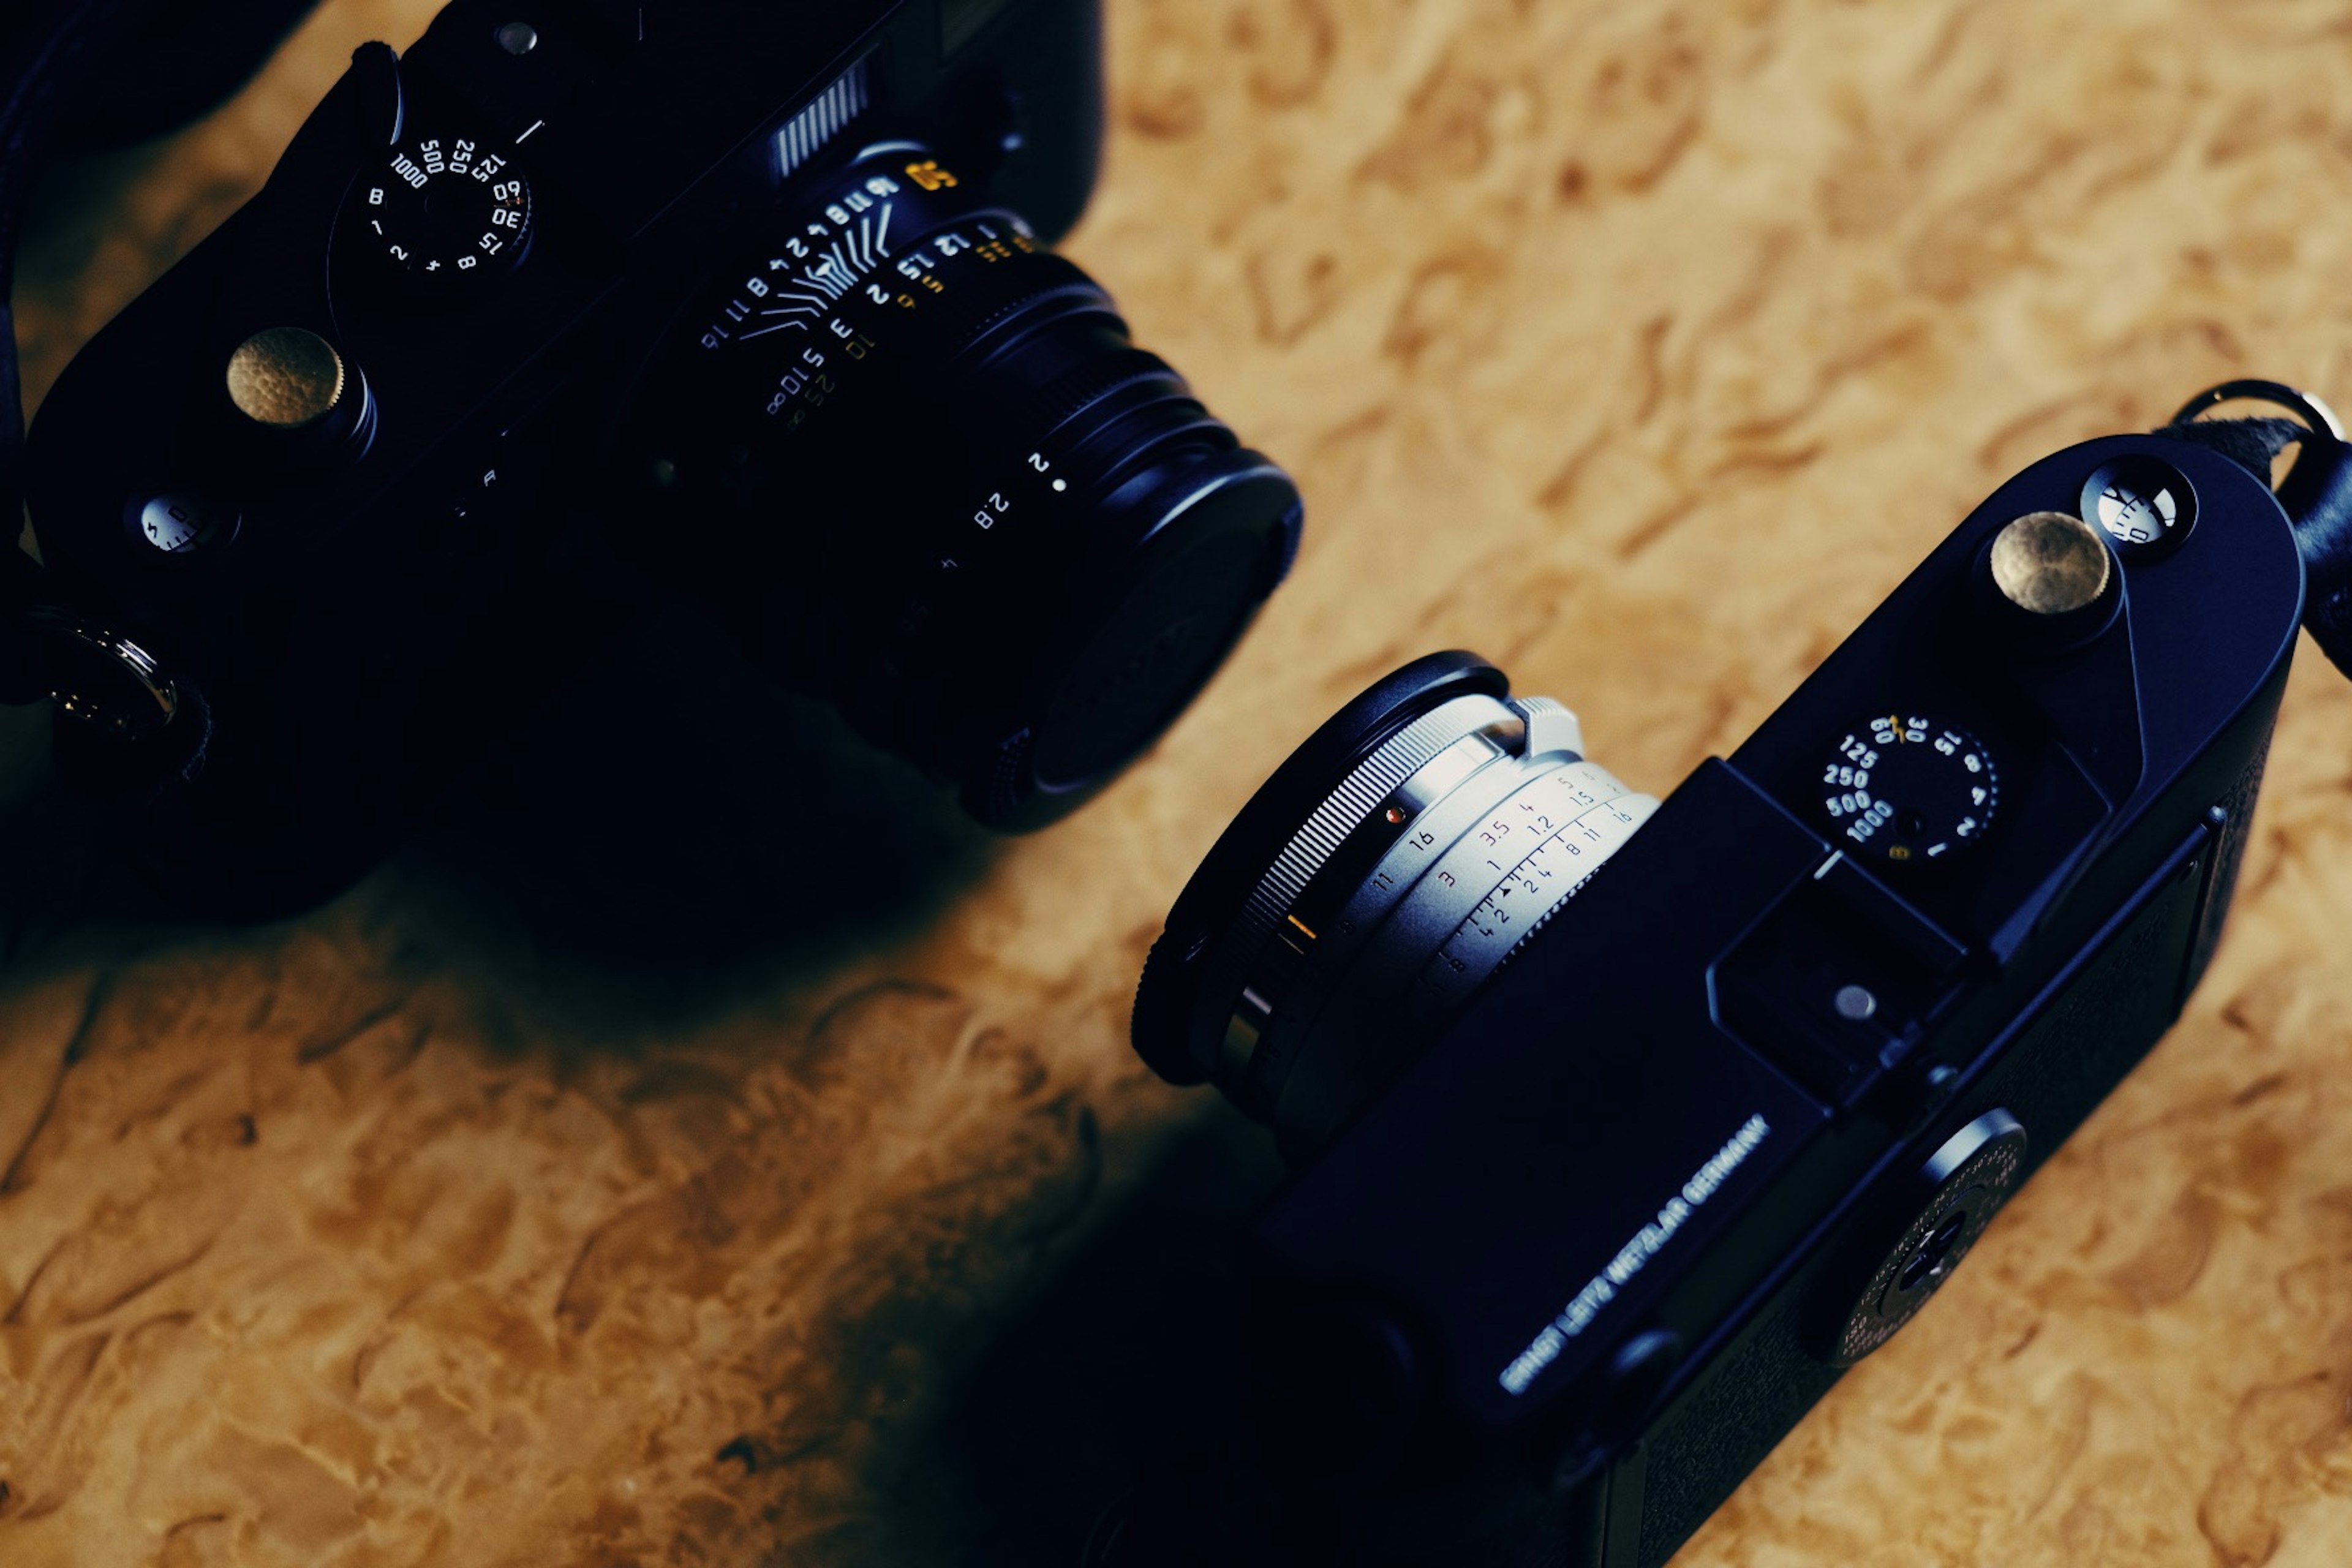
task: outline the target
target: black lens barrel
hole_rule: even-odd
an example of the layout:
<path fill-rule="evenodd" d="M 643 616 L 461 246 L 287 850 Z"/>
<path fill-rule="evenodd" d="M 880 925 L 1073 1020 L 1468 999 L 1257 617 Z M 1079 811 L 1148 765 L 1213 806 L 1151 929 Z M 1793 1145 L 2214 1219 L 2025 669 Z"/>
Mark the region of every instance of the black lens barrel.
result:
<path fill-rule="evenodd" d="M 868 739 L 961 787 L 965 806 L 989 826 L 1021 831 L 1057 819 L 1110 780 L 1191 702 L 1289 567 L 1303 510 L 1292 482 L 1214 418 L 1166 362 L 1136 346 L 1109 297 L 1076 267 L 1034 246 L 1018 217 L 952 190 L 915 189 L 889 172 L 910 155 L 892 148 L 856 163 L 784 211 L 728 301 L 688 318 L 722 323 L 655 378 L 643 421 L 658 445 L 646 465 L 664 489 L 666 549 L 690 540 L 694 571 L 773 668 L 831 697 Z M 837 258 L 808 264 L 795 239 L 826 226 L 813 212 L 847 216 L 852 197 L 881 191 L 891 223 L 878 227 L 870 198 L 847 242 L 817 240 Z"/>

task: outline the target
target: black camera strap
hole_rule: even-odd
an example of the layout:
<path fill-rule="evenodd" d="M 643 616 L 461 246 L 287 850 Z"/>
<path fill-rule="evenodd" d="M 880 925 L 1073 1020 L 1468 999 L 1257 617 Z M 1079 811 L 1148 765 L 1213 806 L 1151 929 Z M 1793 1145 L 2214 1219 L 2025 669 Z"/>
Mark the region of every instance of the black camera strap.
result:
<path fill-rule="evenodd" d="M 2185 405 L 2158 434 L 2200 444 L 2231 458 L 2271 485 L 2275 459 L 2291 446 L 2301 447 L 2291 469 L 2274 489 L 2294 527 L 2305 570 L 2305 627 L 2336 668 L 2352 679 L 2352 449 L 2340 421 L 2323 403 L 2280 383 L 2241 379 L 2206 390 Z M 2221 419 L 2200 418 L 2200 413 L 2237 400 L 2268 403 L 2293 411 L 2296 419 L 2264 416 Z"/>

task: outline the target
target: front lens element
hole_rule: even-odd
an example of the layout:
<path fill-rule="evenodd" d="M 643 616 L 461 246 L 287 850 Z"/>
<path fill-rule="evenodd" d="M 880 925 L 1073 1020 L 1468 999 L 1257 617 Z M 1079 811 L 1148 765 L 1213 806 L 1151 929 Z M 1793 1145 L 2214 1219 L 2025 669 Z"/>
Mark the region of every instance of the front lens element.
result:
<path fill-rule="evenodd" d="M 1297 1151 L 1312 1148 L 1355 1114 L 1643 823 L 1657 805 L 1585 757 L 1576 717 L 1548 698 L 1511 699 L 1500 673 L 1474 656 L 1452 653 L 1420 661 L 1375 686 L 1285 764 L 1213 852 L 1179 903 L 1148 967 L 1134 1022 L 1138 1047 L 1162 1074 L 1181 1081 L 1210 1079 Z"/>

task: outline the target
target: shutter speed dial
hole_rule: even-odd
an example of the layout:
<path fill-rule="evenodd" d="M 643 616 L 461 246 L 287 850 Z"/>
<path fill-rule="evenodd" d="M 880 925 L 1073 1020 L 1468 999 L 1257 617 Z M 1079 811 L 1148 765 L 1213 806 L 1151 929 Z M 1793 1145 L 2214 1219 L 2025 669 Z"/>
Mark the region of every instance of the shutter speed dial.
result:
<path fill-rule="evenodd" d="M 420 293 L 446 296 L 475 292 L 510 273 L 525 258 L 532 236 L 532 195 L 528 181 L 512 165 L 510 147 L 492 152 L 479 140 L 453 136 L 436 136 L 406 141 L 364 174 L 355 190 L 359 225 L 368 243 L 409 289 Z"/>
<path fill-rule="evenodd" d="M 1992 755 L 1966 731 L 1914 713 L 1874 716 L 1844 735 L 1822 771 L 1823 811 L 1836 831 L 1839 847 L 1857 859 L 1901 864 L 1939 859 L 1966 849 L 1987 832 L 1998 809 L 1999 785 Z"/>

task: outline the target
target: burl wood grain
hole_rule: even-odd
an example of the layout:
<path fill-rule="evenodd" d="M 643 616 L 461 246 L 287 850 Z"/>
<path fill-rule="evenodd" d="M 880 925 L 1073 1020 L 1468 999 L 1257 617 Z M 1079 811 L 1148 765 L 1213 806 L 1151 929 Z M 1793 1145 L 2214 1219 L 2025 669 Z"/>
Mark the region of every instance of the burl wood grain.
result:
<path fill-rule="evenodd" d="M 1655 789 L 1740 738 L 1990 486 L 2058 444 L 2156 422 L 2203 384 L 2258 373 L 2352 399 L 2352 13 L 2315 0 L 1606 5 L 1594 0 L 1119 0 L 1110 6 L 1114 117 L 1106 179 L 1071 248 L 1237 428 L 1298 474 L 1312 509 L 1298 574 L 1203 700 L 1125 783 L 1066 826 L 998 848 L 803 709 L 760 710 L 782 737 L 734 745 L 711 712 L 671 722 L 659 681 L 604 694 L 625 723 L 559 715 L 398 861 L 316 915 L 251 931 L 52 920 L 0 970 L 0 1560 L 13 1568 L 114 1564 L 884 1564 L 1058 1562 L 1134 1459 L 1099 1429 L 1047 1421 L 1031 1453 L 976 1452 L 1061 1360 L 1061 1336 L 1160 1243 L 1133 1215 L 1186 1213 L 1189 1149 L 1254 1149 L 1215 1101 L 1150 1080 L 1123 1041 L 1130 985 L 1166 904 L 1221 826 L 1287 748 L 1369 677 L 1422 650 L 1469 645 L 1579 709 L 1601 759 Z M 1949 1291 L 1797 1430 L 1677 1560 L 1684 1564 L 2341 1564 L 2352 1556 L 2352 690 L 2307 647 L 2290 689 L 2230 940 L 2180 1026 L 2005 1214 Z M 248 192 L 356 40 L 415 36 L 427 5 L 334 0 L 241 100 L 176 142 L 66 170 L 33 244 L 23 316 L 36 390 L 103 319 Z M 533 804 L 560 784 L 604 807 L 583 834 Z M 16 723 L 0 774 L 37 774 L 36 731 Z M 1101 1292 L 1047 1310 L 1113 1239 Z M 1016 1499 L 990 1479 L 1015 1459 L 1046 1484 Z"/>

